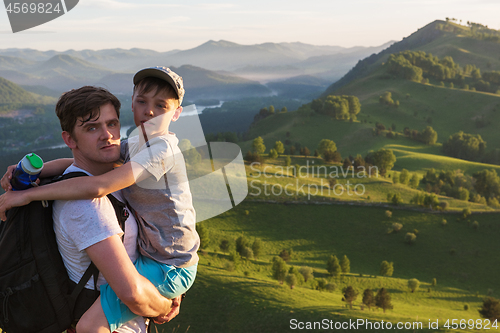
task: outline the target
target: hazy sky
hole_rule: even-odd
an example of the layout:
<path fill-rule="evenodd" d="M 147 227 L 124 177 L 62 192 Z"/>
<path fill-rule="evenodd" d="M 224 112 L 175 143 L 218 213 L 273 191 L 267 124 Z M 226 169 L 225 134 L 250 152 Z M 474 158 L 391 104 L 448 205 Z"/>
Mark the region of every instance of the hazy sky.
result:
<path fill-rule="evenodd" d="M 268 42 L 300 42 L 317 45 L 362 46 L 376 46 L 391 40 L 399 40 L 434 20 L 449 17 L 481 23 L 500 30 L 500 1 L 496 0 L 303 0 L 256 0 L 248 1 L 198 0 L 167 1 L 153 0 L 81 0 L 75 8 L 60 18 L 21 33 L 12 34 L 5 7 L 0 7 L 0 48 L 32 48 L 42 50 L 54 49 L 61 51 L 69 49 L 144 48 L 160 51 L 192 48 L 210 40 L 227 40 L 241 44 L 254 44 Z"/>

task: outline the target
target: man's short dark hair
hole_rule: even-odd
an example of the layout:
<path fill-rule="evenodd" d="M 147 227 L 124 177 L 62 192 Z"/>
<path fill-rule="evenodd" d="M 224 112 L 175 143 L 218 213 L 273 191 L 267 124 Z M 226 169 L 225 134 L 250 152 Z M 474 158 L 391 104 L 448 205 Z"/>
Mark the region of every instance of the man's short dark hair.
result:
<path fill-rule="evenodd" d="M 85 86 L 78 89 L 73 89 L 63 94 L 59 99 L 56 106 L 56 113 L 60 121 L 62 130 L 68 132 L 71 136 L 79 117 L 81 122 L 80 126 L 91 120 L 97 120 L 100 116 L 100 107 L 110 102 L 114 107 L 118 117 L 121 105 L 120 101 L 106 89 L 99 87 L 89 86 Z"/>

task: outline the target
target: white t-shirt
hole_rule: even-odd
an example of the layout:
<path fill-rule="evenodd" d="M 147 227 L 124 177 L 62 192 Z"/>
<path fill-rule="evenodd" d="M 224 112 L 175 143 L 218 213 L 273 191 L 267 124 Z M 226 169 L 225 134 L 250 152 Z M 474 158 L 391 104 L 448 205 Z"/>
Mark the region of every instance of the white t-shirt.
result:
<path fill-rule="evenodd" d="M 60 200 L 54 201 L 53 210 L 54 229 L 60 253 L 71 280 L 78 283 L 88 267 L 91 261 L 86 252 L 86 248 L 114 235 L 124 235 L 117 220 L 113 206 L 107 197 L 88 200 L 74 200 L 70 201 Z M 133 263 L 138 258 L 137 237 L 138 232 L 137 223 L 131 212 L 125 224 L 124 246 Z M 139 317 L 122 326 L 116 332 L 145 332 L 146 328 L 143 317 Z M 72 165 L 64 172 L 84 172 L 91 176 L 87 171 Z M 93 278 L 90 278 L 85 287 L 89 289 L 94 289 Z M 118 200 L 124 201 L 120 191 L 112 193 Z M 103 276 L 99 273 L 98 287 L 106 282 Z"/>

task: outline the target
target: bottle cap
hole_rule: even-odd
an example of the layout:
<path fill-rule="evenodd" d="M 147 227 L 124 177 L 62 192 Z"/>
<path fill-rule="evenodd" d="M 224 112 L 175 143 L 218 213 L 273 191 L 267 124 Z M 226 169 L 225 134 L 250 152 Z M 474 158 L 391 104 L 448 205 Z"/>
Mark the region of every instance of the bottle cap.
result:
<path fill-rule="evenodd" d="M 33 153 L 30 153 L 25 156 L 22 161 L 22 166 L 24 171 L 30 174 L 35 174 L 40 173 L 43 167 L 43 162 L 41 158 L 37 155 Z"/>

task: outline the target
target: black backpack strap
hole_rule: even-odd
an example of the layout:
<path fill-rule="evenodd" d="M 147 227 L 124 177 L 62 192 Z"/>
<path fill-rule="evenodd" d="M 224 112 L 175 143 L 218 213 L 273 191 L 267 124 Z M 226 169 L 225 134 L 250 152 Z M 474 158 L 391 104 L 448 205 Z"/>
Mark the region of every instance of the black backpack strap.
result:
<path fill-rule="evenodd" d="M 118 221 L 121 228 L 124 233 L 125 231 L 125 221 L 128 219 L 129 215 L 128 211 L 126 209 L 127 205 L 124 203 L 120 201 L 111 194 L 108 194 L 107 196 L 113 206 Z"/>
<path fill-rule="evenodd" d="M 70 296 L 70 299 L 73 305 L 75 304 L 79 294 L 80 294 L 89 280 L 91 276 L 94 276 L 94 290 L 96 294 L 96 299 L 98 295 L 97 292 L 97 280 L 99 272 L 99 271 L 93 262 L 91 262 L 91 263 L 78 283 L 75 288 L 72 292 Z"/>

